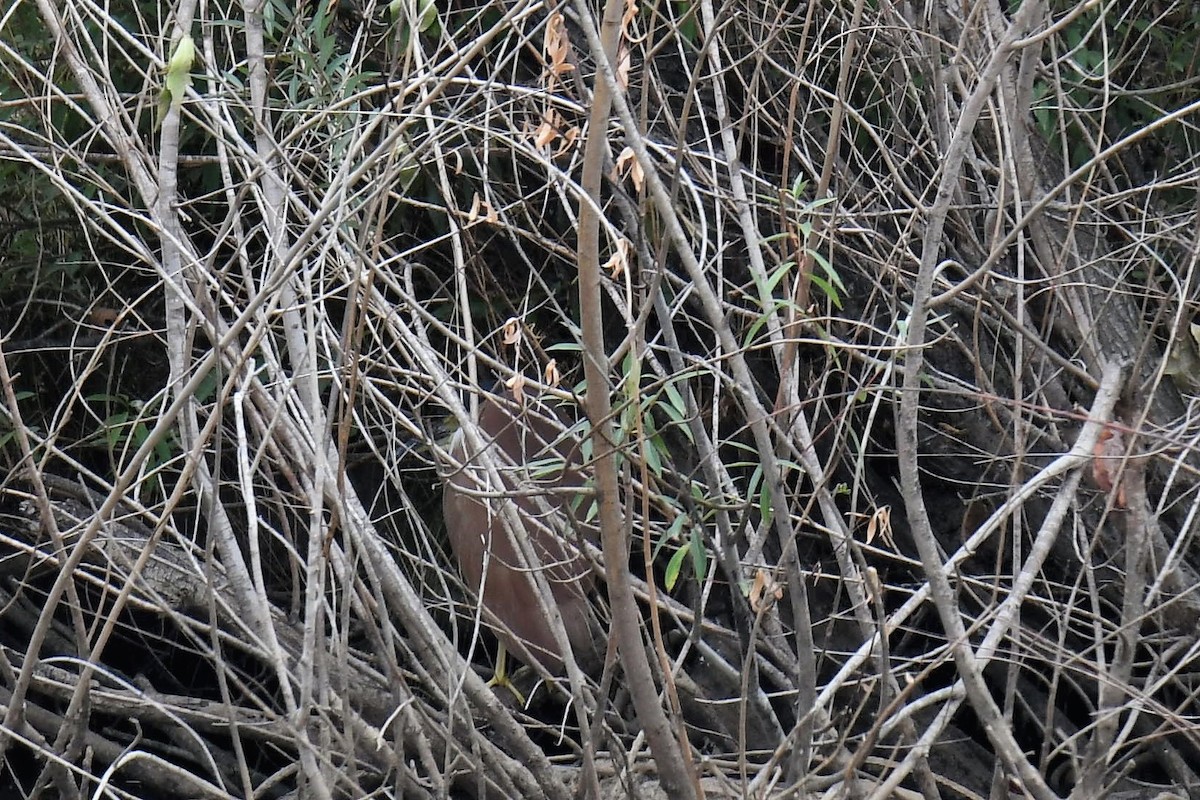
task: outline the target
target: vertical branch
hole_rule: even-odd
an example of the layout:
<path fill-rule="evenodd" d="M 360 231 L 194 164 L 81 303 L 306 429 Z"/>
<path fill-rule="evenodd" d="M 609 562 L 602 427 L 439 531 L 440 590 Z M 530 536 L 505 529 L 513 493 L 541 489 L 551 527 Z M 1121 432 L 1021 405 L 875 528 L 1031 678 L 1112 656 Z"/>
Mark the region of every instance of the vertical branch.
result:
<path fill-rule="evenodd" d="M 648 191 L 674 250 L 685 269 L 704 315 L 719 340 L 722 351 L 727 353 L 732 378 L 728 385 L 745 413 L 747 423 L 762 456 L 764 485 L 778 504 L 771 520 L 780 541 L 785 543 L 784 560 L 795 620 L 796 656 L 789 673 L 797 689 L 795 702 L 798 721 L 795 734 L 800 744 L 788 750 L 801 761 L 810 750 L 812 729 L 809 719 L 815 697 L 816 659 L 807 595 L 796 552 L 797 535 L 790 510 L 785 506 L 785 491 L 780 463 L 775 456 L 776 446 L 766 421 L 772 417 L 754 392 L 755 381 L 742 348 L 734 336 L 716 290 L 693 250 L 671 197 L 623 96 L 615 93 L 617 86 L 609 61 L 599 60 L 599 79 L 607 84 L 606 103 L 611 102 L 624 126 L 628 144 L 643 170 Z M 826 483 L 801 409 L 796 411 L 792 432 L 798 437 L 803 465 L 816 487 L 825 522 L 830 529 L 848 535 Z M 589 15 L 584 12 L 580 22 L 595 54 L 606 52 Z M 598 288 L 585 287 L 581 278 L 582 313 L 586 324 L 589 306 L 583 302 L 585 288 L 598 295 Z M 598 282 L 598 247 L 594 231 L 588 245 L 593 249 Z M 581 223 L 580 243 L 582 264 L 586 231 Z M 848 590 L 862 594 L 861 584 L 848 583 Z M 806 765 L 793 775 L 797 780 L 805 775 Z M 587 350 L 585 337 L 585 367 L 587 363 Z"/>
<path fill-rule="evenodd" d="M 662 786 L 670 797 L 688 800 L 699 797 L 698 783 L 686 764 L 684 753 L 674 737 L 660 700 L 640 632 L 641 625 L 629 574 L 629 547 L 620 500 L 608 378 L 608 358 L 604 344 L 599 232 L 603 170 L 608 152 L 606 131 L 612 98 L 609 81 L 599 76 L 595 82 L 593 101 L 584 153 L 582 182 L 587 198 L 580 207 L 578 256 L 584 365 L 587 384 L 585 407 L 590 418 L 597 500 L 615 637 L 634 705 L 659 771 Z M 600 52 L 593 52 L 599 71 L 610 71 L 616 59 L 624 3 L 619 0 L 607 0 L 603 11 Z M 580 3 L 580 14 L 587 15 L 592 11 Z"/>
<path fill-rule="evenodd" d="M 269 115 L 263 12 L 263 3 L 259 0 L 245 5 L 247 62 L 249 66 L 250 108 L 254 116 L 255 146 L 262 167 L 259 179 L 264 199 L 262 209 L 268 244 L 264 274 L 277 279 L 286 346 L 293 373 L 292 381 L 304 413 L 295 415 L 298 426 L 307 423 L 312 449 L 296 458 L 306 468 L 309 524 L 305 562 L 305 603 L 302 653 L 293 676 L 281 659 L 276 667 L 285 706 L 297 721 L 300 761 L 304 776 L 317 796 L 328 796 L 327 776 L 318 760 L 305 723 L 315 705 L 317 662 L 326 656 L 325 646 L 319 646 L 325 624 L 321 606 L 325 585 L 325 561 L 323 549 L 326 533 L 322 480 L 331 449 L 327 429 L 327 415 L 321 405 L 317 386 L 313 303 L 310 297 L 302 304 L 296 288 L 301 279 L 284 272 L 291 263 L 286 225 L 287 198 L 283 179 L 274 165 L 279 160 Z M 254 560 L 258 593 L 265 602 L 265 590 L 259 559 Z M 268 628 L 266 642 L 275 646 L 274 632 Z M 298 682 L 298 696 L 293 696 L 292 681 Z"/>
<path fill-rule="evenodd" d="M 1084 764 L 1076 792 L 1081 796 L 1101 796 L 1112 756 L 1120 749 L 1116 736 L 1123 706 L 1131 697 L 1131 682 L 1142 622 L 1146 616 L 1147 553 L 1150 547 L 1149 522 L 1151 513 L 1146 490 L 1146 457 L 1134 454 L 1120 476 L 1121 490 L 1128 494 L 1128 510 L 1111 512 L 1120 518 L 1111 523 L 1124 527 L 1125 570 L 1121 615 L 1116 634 L 1116 648 L 1106 677 L 1102 674 L 1099 682 L 1095 724 L 1085 753 Z"/>
<path fill-rule="evenodd" d="M 1040 800 L 1056 797 L 1037 770 L 1028 762 L 985 684 L 960 614 L 955 594 L 944 567 L 921 489 L 918 459 L 919 446 L 918 433 L 926 322 L 946 219 L 975 125 L 1001 73 L 1011 57 L 1015 44 L 1041 10 L 1041 3 L 1033 2 L 1021 5 L 980 75 L 979 81 L 964 105 L 943 161 L 941 180 L 924 236 L 921 265 L 914 290 L 903 369 L 903 389 L 898 410 L 896 429 L 902 493 L 933 601 L 953 651 L 957 668 L 973 708 L 1008 771 L 1021 779 L 1027 790 Z"/>

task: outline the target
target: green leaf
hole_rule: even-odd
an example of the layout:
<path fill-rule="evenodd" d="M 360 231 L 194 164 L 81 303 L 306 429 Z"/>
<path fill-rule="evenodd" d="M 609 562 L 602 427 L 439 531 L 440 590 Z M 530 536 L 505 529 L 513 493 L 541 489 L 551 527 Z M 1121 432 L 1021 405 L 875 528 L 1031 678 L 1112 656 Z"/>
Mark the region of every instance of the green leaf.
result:
<path fill-rule="evenodd" d="M 663 473 L 663 466 L 660 453 L 660 447 L 665 449 L 665 444 L 659 436 L 655 436 L 646 438 L 646 446 L 644 450 L 645 460 L 647 465 L 654 474 L 661 477 Z"/>
<path fill-rule="evenodd" d="M 114 448 L 118 446 L 126 436 L 126 426 L 129 421 L 129 414 L 126 412 L 119 412 L 108 417 L 104 421 L 105 428 L 103 432 L 107 444 L 110 448 Z"/>
<path fill-rule="evenodd" d="M 759 510 L 764 525 L 769 524 L 773 517 L 773 512 L 769 488 L 764 484 L 761 489 L 759 497 Z"/>
<path fill-rule="evenodd" d="M 691 432 L 685 426 L 686 418 L 682 412 L 673 405 L 666 403 L 659 404 L 663 411 L 670 419 L 672 423 L 680 427 L 686 434 Z"/>
<path fill-rule="evenodd" d="M 820 266 L 829 278 L 831 284 L 840 289 L 843 294 L 846 293 L 846 288 L 837 272 L 828 260 L 821 254 L 815 251 L 810 251 L 810 254 L 816 264 Z"/>
<path fill-rule="evenodd" d="M 693 568 L 697 581 L 701 582 L 705 579 L 707 570 L 707 553 L 699 529 L 693 529 L 690 541 L 690 551 L 692 556 Z"/>
<path fill-rule="evenodd" d="M 187 89 L 191 84 L 191 76 L 190 72 L 194 61 L 195 53 L 194 39 L 186 33 L 180 40 L 168 64 L 165 85 L 167 91 L 171 97 L 171 101 L 177 109 L 182 102 Z"/>
<path fill-rule="evenodd" d="M 406 2 L 413 11 L 413 19 L 415 23 L 415 28 L 418 33 L 426 33 L 438 23 L 438 12 L 436 0 L 392 0 L 388 5 L 389 12 L 393 20 L 401 23 L 402 37 L 407 41 L 409 34 L 407 20 L 404 14 Z"/>
<path fill-rule="evenodd" d="M 418 17 L 417 28 L 419 32 L 426 32 L 437 22 L 438 18 L 436 0 L 418 0 Z"/>
<path fill-rule="evenodd" d="M 686 414 L 686 404 L 682 396 L 673 381 L 668 381 L 663 387 L 672 408 L 676 411 L 680 419 L 684 418 Z"/>
<path fill-rule="evenodd" d="M 674 553 L 667 566 L 665 576 L 665 584 L 668 591 L 673 591 L 675 585 L 679 577 L 685 559 L 689 552 L 689 545 L 681 545 Z"/>
<path fill-rule="evenodd" d="M 688 42 L 694 45 L 699 43 L 701 36 L 697 16 L 696 4 L 689 2 L 676 2 L 676 11 L 679 17 L 677 30 L 680 36 Z"/>
<path fill-rule="evenodd" d="M 683 513 L 679 513 L 675 517 L 671 525 L 665 533 L 660 537 L 653 550 L 651 561 L 657 562 L 662 548 L 669 542 L 677 540 L 683 527 L 688 521 L 687 515 Z"/>
<path fill-rule="evenodd" d="M 399 165 L 397 174 L 401 191 L 407 197 L 408 191 L 420 173 L 421 167 L 419 162 L 413 155 L 406 138 L 401 137 L 392 151 L 392 157 Z"/>
<path fill-rule="evenodd" d="M 632 400 L 638 399 L 640 393 L 638 389 L 640 384 L 641 364 L 640 360 L 636 355 L 632 347 L 627 352 L 623 361 L 622 370 L 624 377 L 624 387 L 626 391 L 626 395 Z"/>
<path fill-rule="evenodd" d="M 768 278 L 766 284 L 767 295 L 773 295 L 779 283 L 795 265 L 795 261 L 787 261 L 780 265 Z"/>
<path fill-rule="evenodd" d="M 175 456 L 174 440 L 169 437 L 165 437 L 155 444 L 155 449 L 154 468 L 158 468 L 168 463 Z"/>
<path fill-rule="evenodd" d="M 584 524 L 589 524 L 595 521 L 598 517 L 599 506 L 597 500 L 592 500 L 588 505 L 584 520 Z"/>
<path fill-rule="evenodd" d="M 158 111 L 158 125 L 165 118 L 168 108 L 178 110 L 191 84 L 191 75 L 190 71 L 194 61 L 195 53 L 194 41 L 189 34 L 185 34 L 178 42 L 167 66 L 163 92 L 160 96 Z"/>
<path fill-rule="evenodd" d="M 840 311 L 843 307 L 840 297 L 836 289 L 828 282 L 819 276 L 812 274 L 810 278 L 811 283 L 817 287 L 833 304 Z"/>

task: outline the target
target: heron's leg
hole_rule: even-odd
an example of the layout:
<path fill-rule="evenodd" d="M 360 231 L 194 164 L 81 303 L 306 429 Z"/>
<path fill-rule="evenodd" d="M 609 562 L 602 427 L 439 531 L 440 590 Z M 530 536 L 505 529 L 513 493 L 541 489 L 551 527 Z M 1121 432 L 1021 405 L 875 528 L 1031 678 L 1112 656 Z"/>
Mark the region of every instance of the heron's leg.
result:
<path fill-rule="evenodd" d="M 513 683 L 509 677 L 507 669 L 507 651 L 503 643 L 499 641 L 498 645 L 495 669 L 493 677 L 488 683 L 488 687 L 500 687 L 507 688 L 515 697 L 522 708 L 526 705 L 526 699 Z"/>

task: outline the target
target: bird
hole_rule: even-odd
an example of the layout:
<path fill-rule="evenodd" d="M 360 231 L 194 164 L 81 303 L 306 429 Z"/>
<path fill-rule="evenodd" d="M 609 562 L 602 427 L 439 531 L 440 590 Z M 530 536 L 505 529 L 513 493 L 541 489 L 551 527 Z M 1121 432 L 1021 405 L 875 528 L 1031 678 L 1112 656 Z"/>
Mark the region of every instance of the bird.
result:
<path fill-rule="evenodd" d="M 485 444 L 482 451 L 471 451 L 461 427 L 451 438 L 449 452 L 452 469 L 446 480 L 443 503 L 447 539 L 465 583 L 500 625 L 492 627 L 499 641 L 493 686 L 508 687 L 523 705 L 524 699 L 507 674 L 506 651 L 529 653 L 550 675 L 561 674 L 564 654 L 543 606 L 531 568 L 542 569 L 576 661 L 587 671 L 603 656 L 597 620 L 590 598 L 596 580 L 578 544 L 585 539 L 595 540 L 595 530 L 575 519 L 575 509 L 586 510 L 587 504 L 575 501 L 588 491 L 580 442 L 561 413 L 527 394 L 521 403 L 492 391 L 480 397 L 477 429 Z M 520 556 L 513 536 L 524 538 L 540 563 L 530 564 Z M 512 519 L 502 506 L 508 497 L 515 506 L 515 531 L 505 519 Z M 502 483 L 497 487 L 484 464 L 490 456 Z"/>

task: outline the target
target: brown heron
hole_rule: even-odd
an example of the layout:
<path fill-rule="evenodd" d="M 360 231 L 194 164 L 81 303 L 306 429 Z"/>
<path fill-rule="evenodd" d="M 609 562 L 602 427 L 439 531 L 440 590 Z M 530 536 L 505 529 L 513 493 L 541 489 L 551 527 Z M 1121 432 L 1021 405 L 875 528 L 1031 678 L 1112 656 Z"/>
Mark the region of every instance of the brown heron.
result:
<path fill-rule="evenodd" d="M 488 392 L 479 401 L 478 431 L 484 440 L 484 451 L 472 452 L 461 428 L 451 440 L 450 454 L 457 468 L 448 478 L 443 505 L 448 538 L 466 584 L 479 596 L 484 608 L 500 623 L 494 630 L 499 640 L 494 685 L 504 685 L 521 697 L 506 676 L 505 649 L 519 653 L 524 649 L 552 675 L 561 671 L 564 655 L 542 601 L 555 604 L 560 615 L 573 654 L 581 664 L 594 665 L 601 654 L 589 597 L 594 581 L 588 562 L 576 546 L 585 527 L 573 521 L 572 504 L 585 487 L 579 440 L 569 433 L 563 417 L 544 404 L 526 398 L 524 405 Z M 539 569 L 549 585 L 551 597 L 543 599 L 532 571 Z M 535 559 L 523 557 L 514 537 L 522 539 Z M 505 513 L 506 498 L 511 498 L 516 514 Z M 489 457 L 497 473 L 484 468 Z M 498 473 L 501 486 L 488 477 Z"/>

